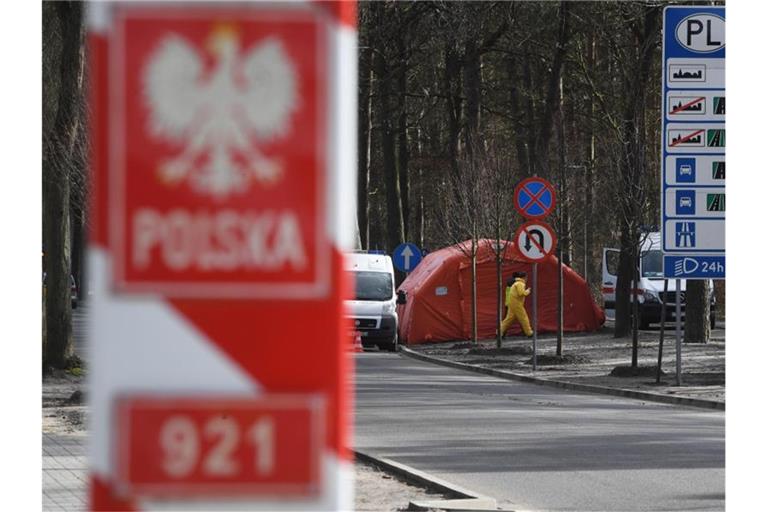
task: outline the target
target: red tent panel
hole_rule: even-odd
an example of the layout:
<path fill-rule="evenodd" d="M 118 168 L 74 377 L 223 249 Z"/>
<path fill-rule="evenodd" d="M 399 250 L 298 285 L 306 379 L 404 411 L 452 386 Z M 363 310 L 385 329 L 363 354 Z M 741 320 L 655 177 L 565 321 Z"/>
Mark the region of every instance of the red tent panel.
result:
<path fill-rule="evenodd" d="M 399 306 L 400 327 L 399 332 L 401 341 L 411 344 L 471 338 L 471 282 L 471 261 L 458 248 L 451 246 L 428 254 L 400 286 L 408 295 L 407 305 Z M 600 328 L 605 320 L 604 312 L 593 300 L 585 280 L 569 267 L 563 266 L 564 308 L 564 330 L 568 332 L 591 331 Z M 478 334 L 481 339 L 495 337 L 496 327 L 497 287 L 496 257 L 493 248 L 494 240 L 480 240 L 477 260 Z M 539 332 L 551 332 L 557 329 L 557 259 L 551 255 L 538 264 L 539 291 L 538 308 Z M 523 261 L 514 244 L 509 242 L 504 253 L 502 272 L 504 284 L 517 271 L 527 272 L 529 287 L 532 279 L 533 265 Z M 516 323 L 507 334 L 516 335 L 522 331 Z M 526 308 L 531 319 L 532 295 L 526 301 Z"/>

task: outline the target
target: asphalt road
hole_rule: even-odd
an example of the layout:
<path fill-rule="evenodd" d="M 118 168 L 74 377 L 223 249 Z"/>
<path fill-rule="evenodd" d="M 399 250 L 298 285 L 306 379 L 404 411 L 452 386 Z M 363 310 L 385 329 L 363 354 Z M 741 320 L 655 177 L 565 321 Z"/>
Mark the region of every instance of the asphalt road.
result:
<path fill-rule="evenodd" d="M 725 441 L 724 413 L 589 394 L 575 394 L 555 389 L 494 378 L 424 363 L 394 354 L 371 352 L 356 355 L 355 447 L 367 453 L 387 457 L 497 499 L 501 507 L 516 510 L 638 511 L 643 510 L 723 510 L 725 506 Z"/>

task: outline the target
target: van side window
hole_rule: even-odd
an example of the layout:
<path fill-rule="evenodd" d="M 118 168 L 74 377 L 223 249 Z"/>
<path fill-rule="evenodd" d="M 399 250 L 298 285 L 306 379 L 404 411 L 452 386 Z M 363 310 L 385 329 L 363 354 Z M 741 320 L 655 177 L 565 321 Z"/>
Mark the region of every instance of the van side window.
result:
<path fill-rule="evenodd" d="M 615 276 L 618 274 L 619 263 L 619 259 L 620 251 L 616 250 L 608 250 L 605 255 L 606 259 L 606 269 L 609 274 Z"/>

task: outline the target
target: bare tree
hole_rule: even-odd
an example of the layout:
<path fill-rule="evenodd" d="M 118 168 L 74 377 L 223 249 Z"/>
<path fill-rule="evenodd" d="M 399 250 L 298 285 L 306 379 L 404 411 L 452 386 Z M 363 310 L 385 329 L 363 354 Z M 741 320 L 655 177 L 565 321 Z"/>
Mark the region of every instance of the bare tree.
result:
<path fill-rule="evenodd" d="M 484 162 L 482 157 L 465 155 L 458 162 L 458 174 L 452 174 L 449 185 L 450 190 L 443 194 L 444 201 L 441 219 L 443 230 L 444 241 L 451 245 L 469 261 L 471 270 L 471 338 L 473 342 L 477 343 L 477 257 L 484 228 L 487 224 L 487 207 L 484 203 L 486 196 L 483 191 Z"/>
<path fill-rule="evenodd" d="M 365 36 L 375 67 L 377 56 L 384 54 L 391 87 L 380 89 L 376 72 L 367 93 L 361 79 L 362 96 L 371 100 L 370 188 L 367 194 L 371 247 L 387 248 L 387 225 L 399 225 L 397 217 L 403 218 L 403 234 L 412 233 L 425 248 L 457 243 L 445 234 L 446 203 L 461 204 L 459 185 L 464 179 L 466 154 L 474 151 L 473 137 L 484 144 L 492 140 L 500 156 L 513 159 L 521 177 L 537 174 L 557 182 L 558 168 L 564 172 L 558 196 L 563 207 L 560 225 L 563 263 L 585 270 L 595 296 L 600 298 L 600 247 L 621 247 L 621 266 L 618 290 L 617 336 L 634 336 L 632 290 L 636 288 L 639 245 L 643 232 L 658 221 L 660 128 L 660 68 L 660 4 L 653 2 L 426 2 L 411 3 L 395 2 L 361 4 L 361 36 Z M 395 175 L 400 191 L 400 201 L 388 201 Z M 483 237 L 494 238 L 493 228 L 479 229 Z M 388 129 L 392 135 L 387 145 L 382 132 Z M 391 209 L 393 204 L 401 204 L 400 213 Z M 369 15 L 378 9 L 384 16 Z"/>
<path fill-rule="evenodd" d="M 658 58 L 660 9 L 657 5 L 646 4 L 638 7 L 633 5 L 620 6 L 621 19 L 627 30 L 613 32 L 630 34 L 631 40 L 627 42 L 614 39 L 621 36 L 605 36 L 613 39 L 610 45 L 616 65 L 613 69 L 619 74 L 618 85 L 624 92 L 619 102 L 610 103 L 604 92 L 596 83 L 593 69 L 588 68 L 582 60 L 581 72 L 592 95 L 597 101 L 603 123 L 607 126 L 613 140 L 610 149 L 615 178 L 606 181 L 618 200 L 616 211 L 619 222 L 620 244 L 619 268 L 616 289 L 616 312 L 615 337 L 625 337 L 635 330 L 632 321 L 630 294 L 632 282 L 636 280 L 639 245 L 644 221 L 643 216 L 650 194 L 643 181 L 647 163 L 647 118 L 650 72 L 654 59 Z"/>
<path fill-rule="evenodd" d="M 71 238 L 70 219 L 72 184 L 83 171 L 78 153 L 78 143 L 85 128 L 82 107 L 84 82 L 83 7 L 82 2 L 52 2 L 43 4 L 43 172 L 43 225 L 45 293 L 44 367 L 64 368 L 72 354 L 70 281 L 71 265 Z"/>
<path fill-rule="evenodd" d="M 540 118 L 539 133 L 536 143 L 535 155 L 536 171 L 544 176 L 549 176 L 549 146 L 551 138 L 554 116 L 560 103 L 560 96 L 561 73 L 566 53 L 566 47 L 570 34 L 569 24 L 571 3 L 563 0 L 559 6 L 557 41 L 554 48 L 547 86 L 547 93 Z"/>
<path fill-rule="evenodd" d="M 486 211 L 482 218 L 485 223 L 483 230 L 488 236 L 487 242 L 495 257 L 497 297 L 496 320 L 497 325 L 496 336 L 497 347 L 501 347 L 502 341 L 501 324 L 504 317 L 504 299 L 503 264 L 514 233 L 516 215 L 512 199 L 516 178 L 514 160 L 510 155 L 499 148 L 497 143 L 491 143 L 486 150 L 479 144 L 475 144 L 475 148 L 472 153 L 473 159 L 480 162 L 480 194 L 483 198 L 481 202 Z"/>
<path fill-rule="evenodd" d="M 370 232 L 369 223 L 370 205 L 368 199 L 370 184 L 370 168 L 372 125 L 372 102 L 371 85 L 373 80 L 372 51 L 368 44 L 366 32 L 362 31 L 360 36 L 359 65 L 358 141 L 358 193 L 357 212 L 358 230 L 362 249 L 369 249 Z M 361 11 L 361 16 L 367 15 L 368 11 Z M 366 26 L 365 21 L 361 21 L 361 25 Z"/>

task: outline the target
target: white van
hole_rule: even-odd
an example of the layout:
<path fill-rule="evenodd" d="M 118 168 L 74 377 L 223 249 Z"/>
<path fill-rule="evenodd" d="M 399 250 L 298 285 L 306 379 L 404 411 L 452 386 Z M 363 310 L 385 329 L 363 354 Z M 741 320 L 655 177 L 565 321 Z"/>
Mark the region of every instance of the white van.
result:
<path fill-rule="evenodd" d="M 396 351 L 398 343 L 398 329 L 397 304 L 405 304 L 405 292 L 396 293 L 392 259 L 389 255 L 358 252 L 346 255 L 345 270 L 350 273 L 354 284 L 354 299 L 345 301 L 346 316 L 351 319 L 355 330 L 360 332 L 363 346 L 368 347 L 378 346 L 382 350 Z"/>
<path fill-rule="evenodd" d="M 641 329 L 647 329 L 651 323 L 659 323 L 661 319 L 661 300 L 666 301 L 666 320 L 671 321 L 675 319 L 675 283 L 673 279 L 669 280 L 667 293 L 664 297 L 663 258 L 661 250 L 661 237 L 659 232 L 648 233 L 641 247 L 640 256 L 640 277 L 638 285 L 638 299 L 639 319 L 638 324 Z M 616 287 L 620 250 L 606 247 L 603 251 L 602 270 L 602 293 L 607 317 L 613 318 L 615 313 Z M 713 292 L 710 299 L 710 327 L 715 328 L 715 300 Z M 681 284 L 681 315 L 684 320 L 686 280 L 682 279 Z M 710 289 L 714 290 L 711 281 Z"/>

